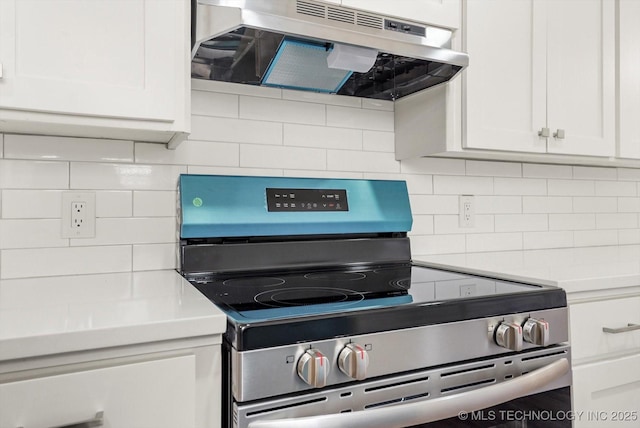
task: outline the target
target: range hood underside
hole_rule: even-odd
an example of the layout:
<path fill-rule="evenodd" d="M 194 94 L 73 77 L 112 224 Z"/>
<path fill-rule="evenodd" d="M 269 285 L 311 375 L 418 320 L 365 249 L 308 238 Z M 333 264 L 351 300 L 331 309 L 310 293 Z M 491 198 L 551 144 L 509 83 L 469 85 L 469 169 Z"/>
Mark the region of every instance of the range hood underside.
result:
<path fill-rule="evenodd" d="M 194 18 L 193 23 L 196 27 L 193 44 L 192 77 L 202 79 L 253 85 L 266 85 L 265 74 L 269 74 L 269 67 L 279 56 L 279 49 L 285 40 L 313 44 L 324 48 L 328 54 L 335 42 L 376 49 L 378 54 L 371 69 L 362 73 L 352 72 L 342 86 L 332 91 L 315 88 L 311 85 L 283 85 L 279 87 L 335 93 L 342 95 L 393 100 L 448 81 L 467 65 L 467 55 L 436 46 L 424 45 L 431 33 L 444 44 L 450 43 L 450 31 L 441 29 L 410 24 L 413 31 L 426 31 L 426 37 L 394 32 L 384 28 L 350 28 L 343 22 L 326 24 L 321 17 L 309 17 L 300 15 L 300 5 L 311 6 L 326 13 L 346 9 L 306 0 L 296 0 L 271 2 L 244 0 L 244 8 L 227 6 L 232 2 L 226 0 L 224 6 L 215 6 L 216 0 L 198 0 L 208 4 L 194 4 Z M 304 74 L 323 73 L 328 68 L 314 67 L 311 71 L 307 68 Z M 391 20 L 377 16 L 381 27 L 390 26 Z M 251 8 L 276 8 L 266 4 L 276 5 L 283 10 L 256 11 Z"/>

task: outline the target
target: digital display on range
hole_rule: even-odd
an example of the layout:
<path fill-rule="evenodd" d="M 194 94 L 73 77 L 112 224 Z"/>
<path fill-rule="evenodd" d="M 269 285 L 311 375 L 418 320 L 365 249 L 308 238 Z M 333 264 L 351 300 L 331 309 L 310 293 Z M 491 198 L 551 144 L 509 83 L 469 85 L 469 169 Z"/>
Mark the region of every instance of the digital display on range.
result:
<path fill-rule="evenodd" d="M 330 212 L 349 211 L 348 207 L 347 194 L 345 189 L 298 189 L 276 188 L 266 188 L 267 206 L 269 212 L 302 212 L 306 211 L 315 212 Z"/>

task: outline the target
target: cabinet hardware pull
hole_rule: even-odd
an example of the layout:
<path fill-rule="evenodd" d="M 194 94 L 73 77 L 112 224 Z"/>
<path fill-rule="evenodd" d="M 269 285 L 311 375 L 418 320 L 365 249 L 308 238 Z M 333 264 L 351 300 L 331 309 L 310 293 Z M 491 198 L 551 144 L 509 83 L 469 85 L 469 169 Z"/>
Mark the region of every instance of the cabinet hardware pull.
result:
<path fill-rule="evenodd" d="M 104 411 L 98 411 L 95 416 L 95 417 L 89 420 L 62 425 L 57 425 L 49 428 L 90 428 L 99 427 L 103 426 Z M 16 428 L 24 428 L 22 425 Z"/>
<path fill-rule="evenodd" d="M 553 135 L 554 138 L 559 139 L 564 139 L 565 137 L 565 130 L 563 129 L 557 129 L 557 130 Z"/>
<path fill-rule="evenodd" d="M 539 130 L 538 132 L 538 136 L 546 138 L 549 137 L 550 133 L 550 129 L 545 127 L 546 128 L 541 128 L 540 132 Z"/>
<path fill-rule="evenodd" d="M 640 324 L 635 324 L 629 323 L 626 327 L 614 328 L 603 327 L 603 332 L 607 333 L 616 334 L 633 331 L 638 330 L 640 330 Z"/>

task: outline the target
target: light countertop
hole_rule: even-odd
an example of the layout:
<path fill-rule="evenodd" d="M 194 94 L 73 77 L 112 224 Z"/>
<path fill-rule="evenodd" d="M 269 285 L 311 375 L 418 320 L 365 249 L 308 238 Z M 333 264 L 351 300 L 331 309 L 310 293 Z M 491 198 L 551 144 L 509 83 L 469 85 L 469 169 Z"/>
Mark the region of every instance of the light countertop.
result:
<path fill-rule="evenodd" d="M 497 276 L 504 279 L 563 287 L 568 294 L 573 293 L 632 287 L 640 287 L 640 245 L 627 245 L 623 246 L 612 246 L 554 249 L 475 253 L 422 256 L 415 256 L 414 261 L 423 261 L 431 266 L 489 276 Z"/>
<path fill-rule="evenodd" d="M 0 281 L 0 361 L 117 346 L 183 338 L 222 334 L 226 327 L 226 316 L 176 272 L 171 270 L 157 271 L 4 280 Z"/>

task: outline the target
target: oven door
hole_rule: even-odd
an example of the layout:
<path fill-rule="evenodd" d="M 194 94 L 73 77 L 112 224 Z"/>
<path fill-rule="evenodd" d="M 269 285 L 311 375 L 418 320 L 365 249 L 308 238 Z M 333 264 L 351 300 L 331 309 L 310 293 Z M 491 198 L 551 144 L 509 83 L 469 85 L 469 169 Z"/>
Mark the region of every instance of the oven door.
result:
<path fill-rule="evenodd" d="M 432 427 L 528 427 L 571 427 L 573 415 L 571 411 L 571 377 L 569 347 L 565 346 L 560 349 L 547 349 L 524 355 L 515 355 L 434 369 L 337 388 L 269 402 L 234 406 L 236 428 L 307 428 L 312 427 L 333 428 L 356 427 L 379 428 Z"/>

